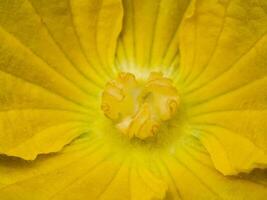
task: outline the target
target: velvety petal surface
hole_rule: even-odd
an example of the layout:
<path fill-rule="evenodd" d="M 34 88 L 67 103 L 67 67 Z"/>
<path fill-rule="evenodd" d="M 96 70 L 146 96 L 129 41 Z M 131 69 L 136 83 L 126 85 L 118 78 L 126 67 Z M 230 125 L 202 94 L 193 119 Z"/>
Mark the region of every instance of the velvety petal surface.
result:
<path fill-rule="evenodd" d="M 173 68 L 177 68 L 178 54 L 178 34 L 179 26 L 189 2 L 188 0 L 157 0 L 153 1 L 147 0 L 123 0 L 124 16 L 123 27 L 122 32 L 118 41 L 117 56 L 117 64 L 119 69 L 133 72 L 138 75 L 142 75 L 143 72 L 151 70 L 154 71 L 162 71 L 166 70 L 170 72 Z"/>
<path fill-rule="evenodd" d="M 267 6 L 266 1 L 240 1 L 236 0 L 228 1 L 203 1 L 193 1 L 182 23 L 180 35 L 181 61 L 181 66 L 180 75 L 177 80 L 183 87 L 184 102 L 186 103 L 189 117 L 193 127 L 203 130 L 197 134 L 210 153 L 216 168 L 224 174 L 237 174 L 241 172 L 248 172 L 255 168 L 266 168 L 267 159 L 266 126 L 266 107 L 267 81 L 266 77 L 267 71 L 267 64 L 266 60 L 267 46 L 266 34 L 267 30 Z"/>
<path fill-rule="evenodd" d="M 37 200 L 57 199 L 68 199 L 72 200 L 77 199 L 112 199 L 116 200 L 121 199 L 134 199 L 138 200 L 161 199 L 164 197 L 168 185 L 149 169 L 149 163 L 144 162 L 143 155 L 139 156 L 138 152 L 127 149 L 123 151 L 98 139 L 86 136 L 86 137 L 78 139 L 60 153 L 48 156 L 42 156 L 33 162 L 29 162 L 8 158 L 1 158 L 0 165 L 1 176 L 0 187 L 0 198 L 4 200 L 27 199 Z"/>
<path fill-rule="evenodd" d="M 0 5 L 0 175 L 0 200 L 61 200 L 107 199 L 122 200 L 132 199 L 137 200 L 167 199 L 207 200 L 211 199 L 240 200 L 247 199 L 264 200 L 267 195 L 267 139 L 266 134 L 267 78 L 267 48 L 267 3 L 263 0 L 217 0 L 194 0 L 190 2 L 186 0 L 48 0 L 1 0 Z M 137 138 L 130 140 L 122 135 L 110 120 L 106 118 L 100 109 L 100 95 L 106 82 L 114 77 L 118 71 L 132 72 L 138 77 L 145 77 L 150 71 L 158 71 L 171 78 L 177 89 L 181 100 L 176 116 L 161 127 L 155 137 L 144 141 Z"/>
<path fill-rule="evenodd" d="M 169 185 L 173 187 L 172 194 L 176 194 L 178 195 L 168 199 L 204 199 L 219 199 L 232 200 L 253 199 L 264 200 L 267 194 L 267 175 L 266 171 L 256 171 L 248 176 L 244 175 L 236 176 L 225 176 L 215 169 L 213 162 L 210 157 L 209 153 L 197 138 L 191 137 L 187 137 L 175 152 L 169 156 L 165 154 L 161 157 L 162 161 L 162 171 L 167 171 L 166 177 L 169 177 Z"/>
<path fill-rule="evenodd" d="M 267 193 L 267 176 L 266 172 L 256 171 L 248 176 L 244 175 L 236 177 L 228 177 L 221 174 L 214 168 L 213 163 L 208 152 L 196 137 L 186 137 L 181 144 L 171 151 L 159 151 L 155 152 L 134 147 L 124 146 L 124 151 L 122 151 L 123 144 L 117 141 L 117 146 L 100 138 L 84 136 L 78 139 L 59 153 L 47 156 L 41 156 L 32 162 L 27 162 L 6 157 L 2 157 L 0 161 L 1 178 L 0 185 L 0 197 L 5 200 L 28 199 L 38 200 L 47 199 L 63 199 L 78 200 L 90 198 L 95 199 L 132 199 L 136 200 L 161 199 L 232 199 L 238 200 L 245 199 L 255 199 L 259 200 L 264 199 Z"/>
<path fill-rule="evenodd" d="M 99 106 L 96 100 L 109 74 L 105 73 L 106 78 L 98 70 L 103 71 L 111 66 L 111 61 L 115 55 L 115 42 L 120 31 L 120 26 L 122 10 L 120 1 L 85 1 L 86 6 L 82 2 L 56 1 L 15 0 L 9 1 L 0 1 L 0 85 L 0 107 L 1 111 L 0 122 L 0 153 L 32 160 L 39 154 L 59 151 L 65 145 L 86 131 L 90 120 L 90 113 Z M 91 61 L 99 58 L 94 55 L 96 47 L 105 60 L 109 60 L 108 66 L 97 65 Z M 89 31 L 94 29 L 95 33 Z M 110 33 L 108 37 L 104 34 Z"/>
<path fill-rule="evenodd" d="M 98 70 L 98 72 L 105 81 L 108 81 L 102 76 L 116 75 L 116 68 L 114 68 L 114 61 L 115 51 L 117 43 L 117 38 L 122 28 L 122 21 L 123 11 L 122 4 L 121 0 L 93 0 L 89 1 L 79 0 L 71 0 L 70 3 L 72 10 L 73 19 L 77 32 L 79 38 L 82 46 L 90 63 Z"/>

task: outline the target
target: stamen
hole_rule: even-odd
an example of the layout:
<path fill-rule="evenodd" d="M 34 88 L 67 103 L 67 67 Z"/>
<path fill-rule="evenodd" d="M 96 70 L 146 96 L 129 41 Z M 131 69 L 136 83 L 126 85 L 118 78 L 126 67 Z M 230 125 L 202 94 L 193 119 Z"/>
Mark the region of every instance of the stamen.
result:
<path fill-rule="evenodd" d="M 130 138 L 136 137 L 142 139 L 154 136 L 160 131 L 160 125 L 166 121 L 171 119 L 177 112 L 179 104 L 179 97 L 176 88 L 172 85 L 172 81 L 170 79 L 163 77 L 162 73 L 152 72 L 150 75 L 146 83 L 137 82 L 134 75 L 129 73 L 122 73 L 118 74 L 118 78 L 108 83 L 107 84 L 102 95 L 102 103 L 101 108 L 107 117 L 114 121 L 118 130 L 125 135 Z"/>

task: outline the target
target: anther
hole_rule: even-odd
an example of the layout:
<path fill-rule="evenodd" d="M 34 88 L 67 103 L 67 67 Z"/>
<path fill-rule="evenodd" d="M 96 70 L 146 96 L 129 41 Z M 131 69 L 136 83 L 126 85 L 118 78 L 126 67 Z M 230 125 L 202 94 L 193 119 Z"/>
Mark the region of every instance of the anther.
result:
<path fill-rule="evenodd" d="M 178 105 L 177 100 L 172 99 L 170 100 L 169 100 L 168 104 L 169 106 L 170 114 L 173 115 L 175 114 L 178 108 Z"/>
<path fill-rule="evenodd" d="M 114 121 L 115 125 L 118 130 L 129 138 L 136 137 L 140 139 L 145 139 L 153 136 L 160 132 L 160 125 L 171 119 L 176 114 L 179 104 L 179 100 L 178 93 L 171 80 L 163 76 L 163 73 L 152 72 L 149 77 L 147 82 L 136 83 L 135 75 L 123 72 L 118 75 L 117 79 L 115 79 L 106 84 L 106 86 L 102 95 L 102 101 L 101 108 L 107 117 Z"/>

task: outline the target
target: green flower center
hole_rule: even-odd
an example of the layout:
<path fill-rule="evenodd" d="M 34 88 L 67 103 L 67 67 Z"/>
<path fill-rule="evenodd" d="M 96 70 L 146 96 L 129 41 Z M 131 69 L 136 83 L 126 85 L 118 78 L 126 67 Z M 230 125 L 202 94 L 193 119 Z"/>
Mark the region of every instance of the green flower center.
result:
<path fill-rule="evenodd" d="M 113 121 L 117 129 L 123 134 L 130 138 L 136 137 L 140 139 L 145 139 L 154 136 L 159 130 L 161 125 L 174 117 L 177 112 L 180 101 L 177 89 L 172 85 L 172 81 L 164 76 L 160 73 L 152 72 L 147 80 L 137 80 L 133 74 L 127 73 L 120 73 L 116 79 L 107 83 L 103 91 L 101 108 L 106 116 Z"/>

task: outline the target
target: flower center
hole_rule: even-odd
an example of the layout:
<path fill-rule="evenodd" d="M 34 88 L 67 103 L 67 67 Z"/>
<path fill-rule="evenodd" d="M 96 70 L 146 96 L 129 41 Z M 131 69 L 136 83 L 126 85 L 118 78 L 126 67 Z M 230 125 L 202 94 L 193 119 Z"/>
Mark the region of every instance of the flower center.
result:
<path fill-rule="evenodd" d="M 136 137 L 140 139 L 145 139 L 153 136 L 159 131 L 161 124 L 171 119 L 177 112 L 179 101 L 178 93 L 171 80 L 165 77 L 161 73 L 153 72 L 151 73 L 147 80 L 139 80 L 137 81 L 134 74 L 121 72 L 117 78 L 107 83 L 102 94 L 102 101 L 101 108 L 106 116 L 112 120 L 119 131 L 130 138 Z"/>

